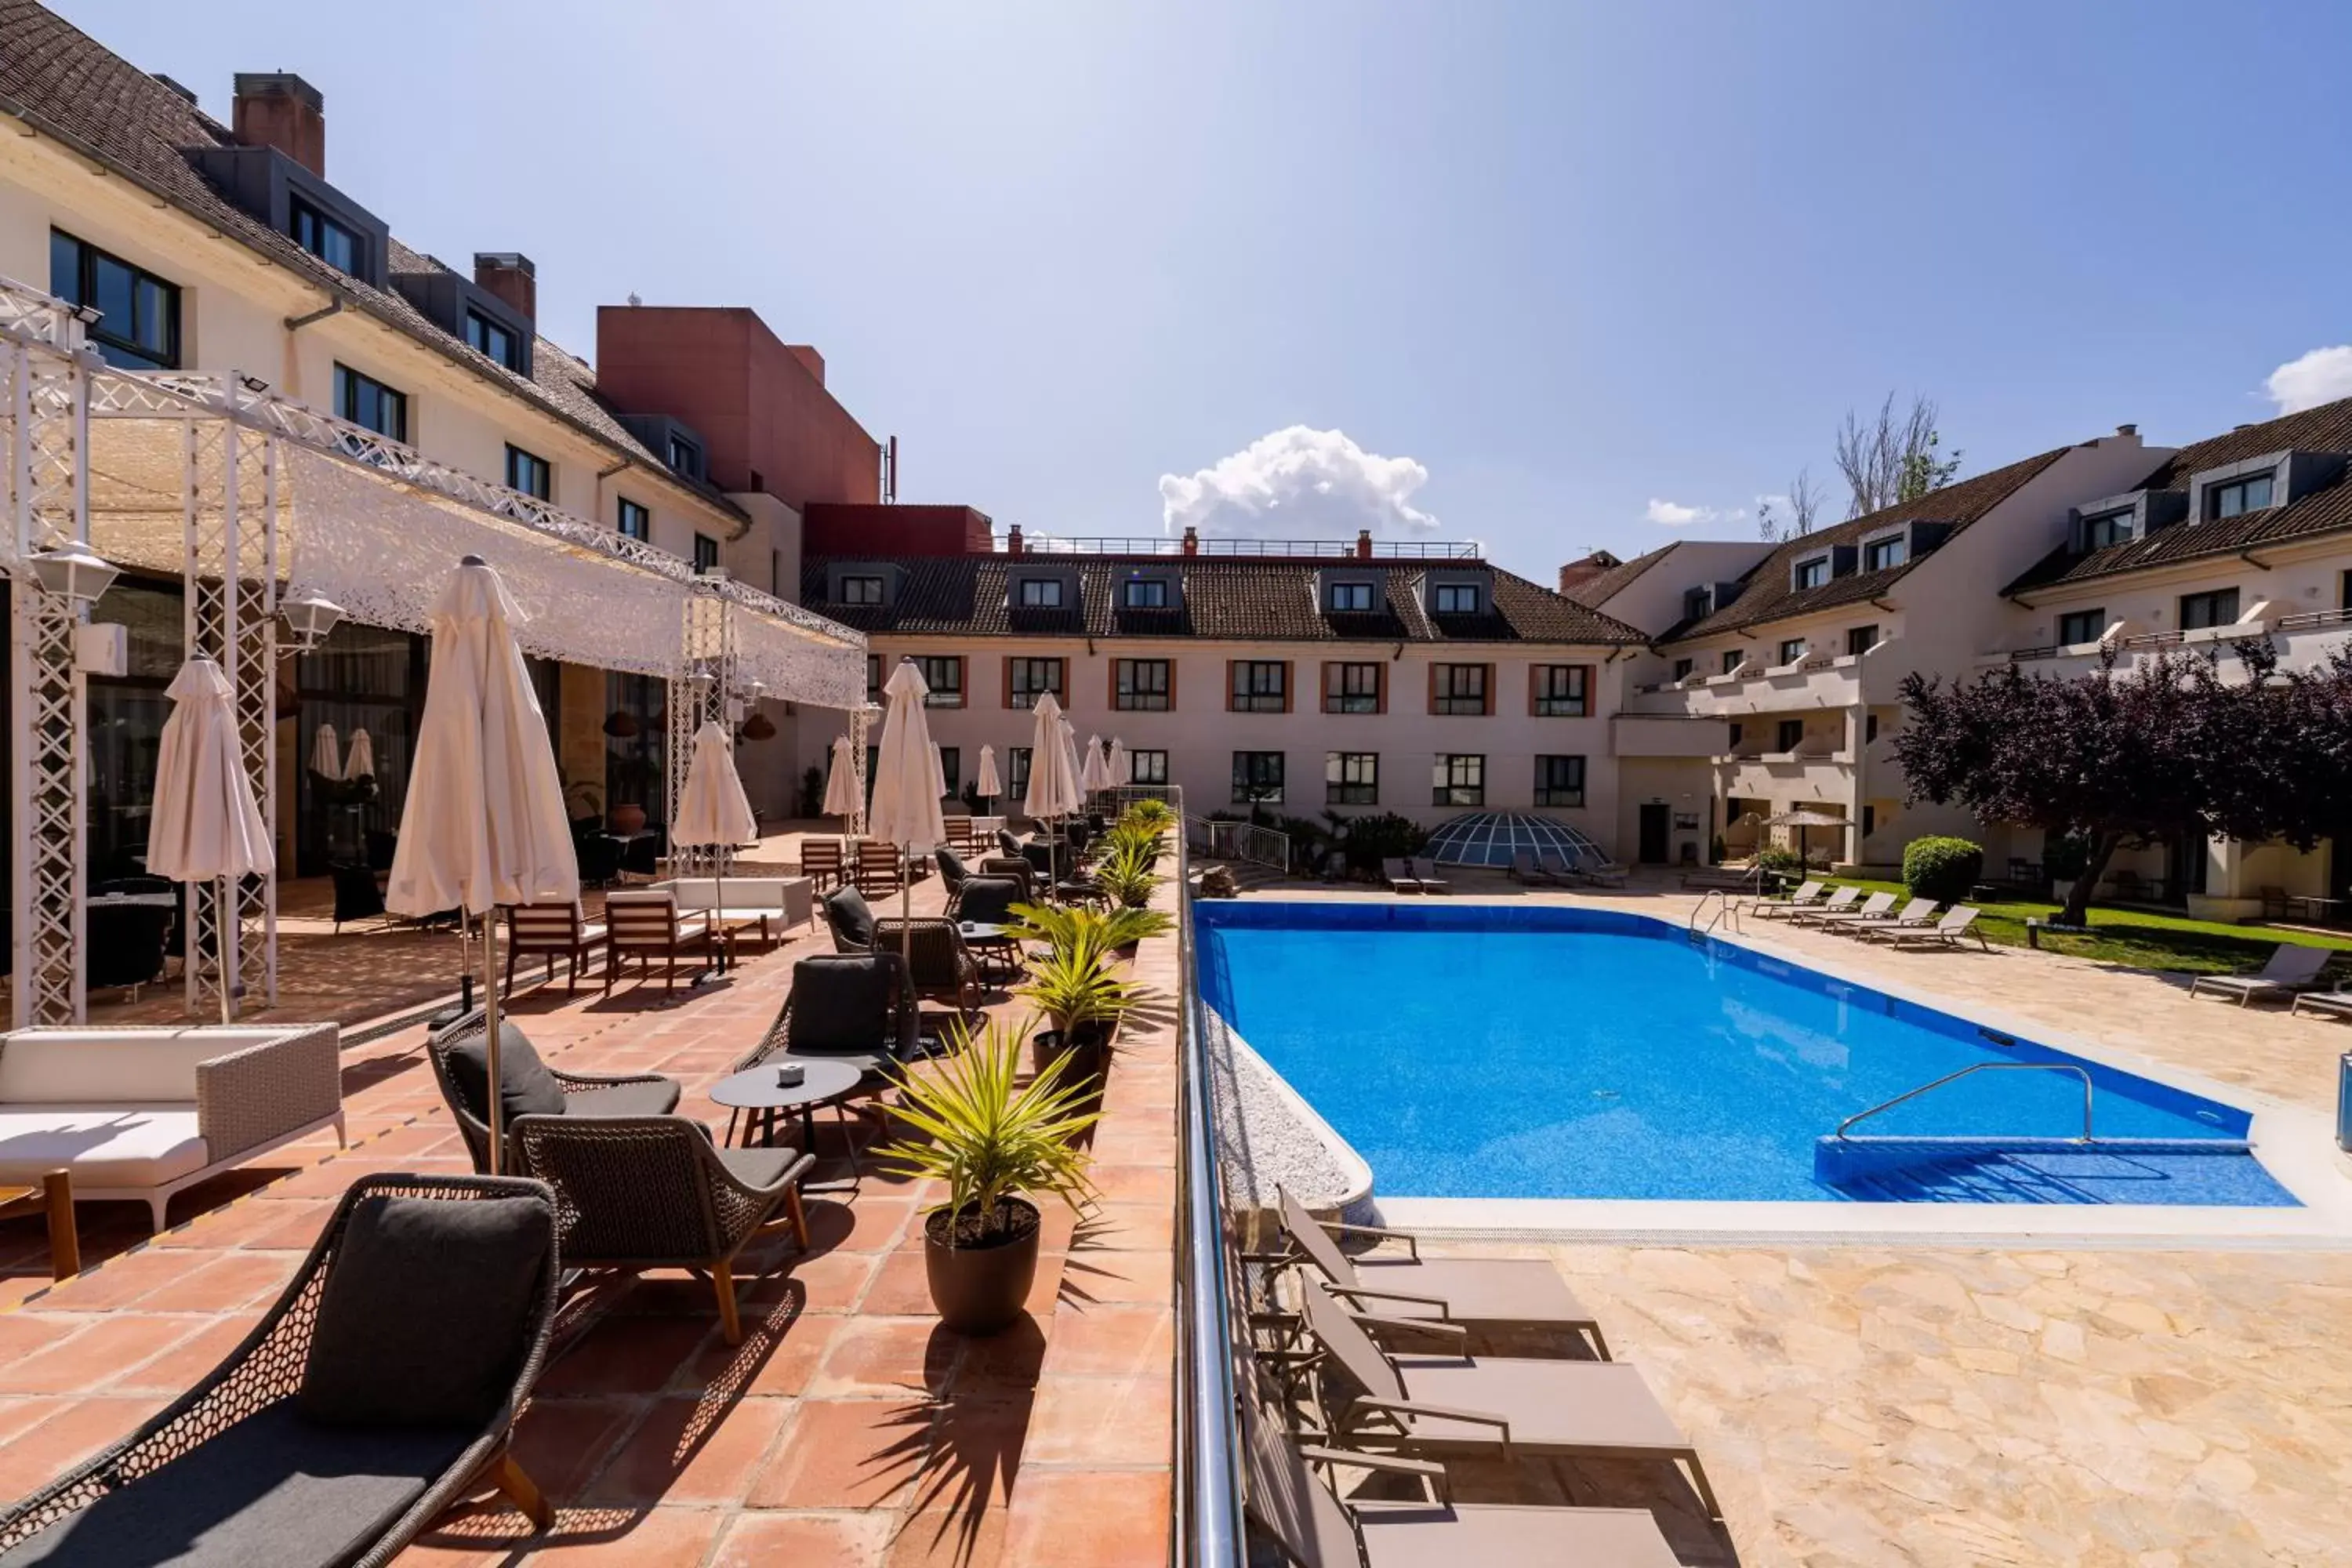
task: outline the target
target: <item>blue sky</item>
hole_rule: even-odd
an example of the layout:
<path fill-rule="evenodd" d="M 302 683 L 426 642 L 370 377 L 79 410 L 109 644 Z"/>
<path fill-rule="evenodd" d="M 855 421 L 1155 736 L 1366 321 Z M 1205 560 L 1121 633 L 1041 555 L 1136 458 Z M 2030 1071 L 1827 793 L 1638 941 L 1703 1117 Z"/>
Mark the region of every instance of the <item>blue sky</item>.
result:
<path fill-rule="evenodd" d="M 2344 149 L 2352 145 L 2352 6 L 2305 5 L 1915 5 L 1861 0 L 1633 5 L 1310 3 L 802 5 L 409 1 L 364 26 L 344 6 L 66 0 L 66 14 L 134 62 L 185 80 L 223 118 L 234 69 L 297 69 L 326 94 L 330 175 L 412 242 L 461 265 L 475 249 L 523 249 L 538 261 L 542 330 L 585 354 L 599 302 L 742 303 L 827 356 L 831 385 L 873 433 L 902 437 L 904 500 L 965 502 L 1039 533 L 1157 534 L 1170 514 L 1160 479 L 1226 465 L 1206 485 L 1170 487 L 1213 526 L 1287 537 L 1412 526 L 1405 507 L 1534 576 L 1595 545 L 1629 553 L 1678 535 L 1644 517 L 1654 500 L 1727 515 L 1679 533 L 1752 531 L 1746 511 L 1807 464 L 1843 515 L 1828 448 L 1841 415 L 1891 390 L 1930 394 L 1971 470 L 2137 421 L 2151 441 L 2184 441 L 2273 413 L 2265 378 L 2306 352 L 2352 342 Z M 1255 484 L 1286 504 L 1267 513 L 1217 503 Z M 1297 426 L 1331 437 L 1252 444 Z"/>

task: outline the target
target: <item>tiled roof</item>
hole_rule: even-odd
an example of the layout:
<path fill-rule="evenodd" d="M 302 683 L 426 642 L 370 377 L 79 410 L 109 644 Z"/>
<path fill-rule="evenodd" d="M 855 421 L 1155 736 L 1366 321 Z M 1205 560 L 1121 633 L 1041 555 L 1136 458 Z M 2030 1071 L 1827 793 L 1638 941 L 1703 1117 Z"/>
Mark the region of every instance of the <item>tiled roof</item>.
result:
<path fill-rule="evenodd" d="M 1634 582 L 1675 548 L 1675 543 L 1671 542 L 1655 550 L 1609 567 L 1597 574 L 1570 586 L 1564 595 L 1575 603 L 1596 609 Z"/>
<path fill-rule="evenodd" d="M 1908 521 L 1948 523 L 1955 533 L 1973 523 L 2062 457 L 2068 448 L 2061 447 L 1958 482 L 1920 498 L 1783 542 L 1742 578 L 1742 592 L 1730 604 L 1704 617 L 1671 627 L 1661 642 L 1686 639 L 1798 616 L 1879 596 L 1933 552 L 1876 572 L 1859 572 L 1803 590 L 1791 587 L 1793 561 L 1835 545 L 1857 545 L 1865 537 Z"/>
<path fill-rule="evenodd" d="M 1032 552 L 897 558 L 809 558 L 803 564 L 803 601 L 829 616 L 868 634 L 1125 637 L 1183 637 L 1241 641 L 1510 643 L 1637 645 L 1647 640 L 1640 631 L 1509 573 L 1492 568 L 1488 613 L 1475 616 L 1434 616 L 1424 612 L 1419 587 L 1423 568 L 1405 563 L 1075 555 Z M 1075 569 L 1080 583 L 1079 605 L 1057 610 L 1022 609 L 1008 605 L 1010 570 L 1016 564 Z M 853 559 L 859 564 L 892 565 L 900 574 L 895 600 L 886 607 L 827 603 L 827 566 Z M 1368 612 L 1326 615 L 1316 597 L 1318 573 L 1336 565 L 1379 579 L 1379 607 Z M 1174 570 L 1181 577 L 1181 608 L 1133 611 L 1117 605 L 1116 585 L 1136 568 Z"/>
<path fill-rule="evenodd" d="M 741 510 L 722 497 L 682 481 L 623 426 L 593 392 L 593 375 L 585 363 L 543 338 L 536 339 L 528 378 L 484 356 L 416 309 L 404 296 L 336 270 L 234 204 L 204 179 L 184 153 L 186 148 L 236 145 L 232 132 L 154 77 L 121 58 L 51 11 L 28 0 L 0 0 L 0 108 L 136 182 L 174 205 L 300 276 L 343 294 L 354 305 L 642 464 L 664 483 L 739 517 Z M 452 269 L 394 239 L 389 247 L 386 274 Z"/>
<path fill-rule="evenodd" d="M 2122 543 L 2080 554 L 2061 546 L 2003 590 L 2010 594 L 2236 552 L 2284 540 L 2352 528 L 2352 486 L 2347 475 L 2288 504 L 2209 521 L 2183 521 Z M 2187 490 L 2194 475 L 2283 450 L 2352 453 L 2352 399 L 2347 399 L 2247 426 L 2180 448 L 2135 489 Z"/>

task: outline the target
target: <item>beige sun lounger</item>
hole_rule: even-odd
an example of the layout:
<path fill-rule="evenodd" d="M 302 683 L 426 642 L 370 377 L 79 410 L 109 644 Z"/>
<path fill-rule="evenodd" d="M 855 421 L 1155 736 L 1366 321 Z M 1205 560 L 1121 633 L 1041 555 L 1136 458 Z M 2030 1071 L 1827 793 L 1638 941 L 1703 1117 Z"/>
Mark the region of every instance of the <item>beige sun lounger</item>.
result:
<path fill-rule="evenodd" d="M 2208 993 L 2238 999 L 2242 1006 L 2254 999 L 2285 1000 L 2299 993 L 2318 989 L 2322 972 L 2336 954 L 2335 949 L 2295 943 L 2283 943 L 2276 949 L 2261 973 L 2252 976 L 2200 976 L 2191 983 L 2190 995 Z"/>
<path fill-rule="evenodd" d="M 1394 893 L 1418 893 L 1423 890 L 1422 883 L 1412 874 L 1410 863 L 1405 859 L 1391 858 L 1382 860 L 1382 872 Z"/>
<path fill-rule="evenodd" d="M 1969 906 L 1954 906 L 1931 926 L 1906 932 L 1888 932 L 1888 938 L 1895 947 L 1914 947 L 1932 949 L 1959 949 L 1964 938 L 1973 937 L 1982 951 L 1990 952 L 1990 944 L 1981 931 L 1973 928 L 1980 911 Z"/>
<path fill-rule="evenodd" d="M 1449 890 L 1450 883 L 1437 874 L 1437 866 L 1433 858 L 1415 858 L 1407 862 L 1412 876 L 1417 880 L 1423 893 L 1436 893 Z"/>
<path fill-rule="evenodd" d="M 1454 1504 L 1443 1464 L 1398 1457 L 1357 1453 L 1297 1443 L 1253 1396 L 1242 1400 L 1248 1515 L 1299 1568 L 1676 1568 L 1678 1561 L 1650 1512 L 1643 1509 Z M 1313 1466 L 1358 1469 L 1419 1480 L 1433 1494 L 1428 1499 L 1342 1500 Z"/>
<path fill-rule="evenodd" d="M 1882 891 L 1870 894 L 1860 905 L 1843 910 L 1826 911 L 1804 922 L 1816 930 L 1832 930 L 1887 919 L 1894 906 L 1895 894 Z"/>
<path fill-rule="evenodd" d="M 1863 895 L 1859 886 L 1844 885 L 1832 890 L 1825 901 L 1812 907 L 1788 910 L 1785 918 L 1793 925 L 1812 924 L 1853 910 Z"/>
<path fill-rule="evenodd" d="M 1893 940 L 1902 934 L 1934 929 L 1937 919 L 1937 901 L 1932 899 L 1914 898 L 1897 913 L 1880 919 L 1862 918 L 1839 929 L 1866 941 Z"/>
<path fill-rule="evenodd" d="M 1317 1348 L 1366 1391 L 1328 1415 L 1340 1446 L 1419 1454 L 1499 1454 L 1504 1458 L 1562 1456 L 1657 1460 L 1684 1465 L 1709 1519 L 1722 1515 L 1693 1445 L 1674 1423 L 1635 1368 L 1624 1363 L 1475 1357 L 1457 1352 L 1433 1355 L 1391 1354 L 1373 1342 L 1366 1324 L 1457 1342 L 1466 1331 L 1441 1322 L 1358 1318 L 1345 1310 L 1318 1280 L 1302 1281 L 1306 1327 Z"/>
<path fill-rule="evenodd" d="M 1577 1333 L 1604 1362 L 1610 1355 L 1599 1322 L 1548 1261 L 1531 1258 L 1423 1258 L 1409 1233 L 1319 1221 L 1286 1189 L 1277 1188 L 1280 1221 L 1294 1251 L 1262 1259 L 1278 1265 L 1311 1264 L 1329 1291 L 1355 1310 L 1391 1320 L 1438 1321 L 1473 1329 L 1497 1327 L 1560 1329 Z M 1409 1251 L 1402 1258 L 1351 1258 L 1339 1246 L 1335 1233 L 1403 1240 Z"/>
<path fill-rule="evenodd" d="M 1530 886 L 1538 884 L 1561 885 L 1564 879 L 1539 863 L 1534 851 L 1519 850 L 1515 852 L 1509 875 L 1515 879 Z"/>
<path fill-rule="evenodd" d="M 2298 994 L 2290 1006 L 2291 1016 L 2309 1007 L 2315 1014 L 2352 1020 L 2352 992 L 2336 991 Z"/>
<path fill-rule="evenodd" d="M 1792 893 L 1784 897 L 1763 897 L 1753 900 L 1749 907 L 1751 912 L 1767 919 L 1784 918 L 1799 910 L 1813 907 L 1825 896 L 1825 884 L 1817 879 L 1803 881 Z"/>

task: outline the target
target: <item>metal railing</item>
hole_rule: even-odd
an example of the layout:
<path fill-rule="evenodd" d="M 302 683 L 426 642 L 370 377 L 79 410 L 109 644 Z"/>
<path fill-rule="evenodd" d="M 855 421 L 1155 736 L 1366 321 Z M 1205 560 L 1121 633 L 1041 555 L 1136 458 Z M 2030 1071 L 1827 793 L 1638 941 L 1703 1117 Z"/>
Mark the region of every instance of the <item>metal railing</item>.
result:
<path fill-rule="evenodd" d="M 2352 607 L 2332 610 L 2299 613 L 2279 616 L 2272 625 L 2275 629 L 2284 631 L 2316 629 L 2352 624 Z"/>
<path fill-rule="evenodd" d="M 1184 816 L 1186 844 L 1191 850 L 1206 857 L 1261 866 L 1285 875 L 1290 870 L 1291 840 L 1286 833 L 1244 820 Z"/>
<path fill-rule="evenodd" d="M 1846 1139 L 1850 1128 L 1862 1121 L 1975 1073 L 1992 1070 L 2052 1071 L 2073 1074 L 2081 1079 L 2084 1092 L 2082 1143 L 2093 1142 L 2093 1081 L 2085 1069 L 2074 1064 L 2050 1062 L 1982 1062 L 1972 1065 L 1914 1089 L 1843 1120 L 1835 1130 L 1834 1137 Z"/>
<path fill-rule="evenodd" d="M 1190 885 L 1190 833 L 1180 836 L 1176 867 L 1179 893 L 1179 982 L 1180 1175 L 1177 1258 L 1178 1396 L 1175 1402 L 1172 1560 L 1177 1568 L 1244 1568 L 1247 1552 L 1242 1517 L 1241 1461 L 1235 1388 L 1236 1344 L 1233 1307 L 1233 1268 L 1220 1152 L 1210 1087 L 1209 1038 L 1197 973 L 1197 946 Z"/>
<path fill-rule="evenodd" d="M 1718 924 L 1728 919 L 1735 932 L 1740 931 L 1738 907 L 1728 890 L 1719 888 L 1707 889 L 1694 907 L 1686 921 L 1686 931 L 1693 936 L 1712 932 Z M 1706 910 L 1710 900 L 1718 901 L 1718 907 L 1703 928 L 1698 923 L 1700 914 Z"/>
<path fill-rule="evenodd" d="M 1367 547 L 1356 540 L 1318 540 L 1198 539 L 1188 551 L 1184 541 L 1162 536 L 1098 537 L 1076 538 L 1046 534 L 1023 535 L 1024 554 L 1087 554 L 1169 556 L 1207 558 L 1367 559 Z M 1483 545 L 1477 541 L 1437 542 L 1372 541 L 1368 547 L 1369 559 L 1477 561 L 1483 559 Z M 1010 535 L 997 535 L 995 542 L 1000 553 L 1007 550 Z"/>

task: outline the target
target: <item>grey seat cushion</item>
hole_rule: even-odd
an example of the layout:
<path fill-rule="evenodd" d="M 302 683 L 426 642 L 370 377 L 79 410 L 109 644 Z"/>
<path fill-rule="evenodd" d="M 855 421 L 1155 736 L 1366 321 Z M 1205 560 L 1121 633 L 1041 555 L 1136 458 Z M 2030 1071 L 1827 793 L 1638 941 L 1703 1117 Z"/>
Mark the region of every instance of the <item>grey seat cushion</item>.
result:
<path fill-rule="evenodd" d="M 495 1413 L 510 1392 L 527 1347 L 532 1309 L 544 1293 L 543 1272 L 556 1242 L 552 1206 L 542 1198 L 429 1199 L 374 1194 L 355 1205 L 329 1272 L 296 1404 L 314 1422 L 355 1426 L 480 1425 Z"/>
<path fill-rule="evenodd" d="M 807 1158 L 803 1152 L 790 1148 L 724 1148 L 718 1151 L 720 1160 L 736 1178 L 748 1185 L 763 1188 L 775 1186 L 797 1164 Z"/>
<path fill-rule="evenodd" d="M 499 1031 L 503 1118 L 507 1122 L 525 1114 L 564 1114 L 565 1093 L 520 1030 L 502 1018 Z M 487 1086 L 489 1080 L 487 1035 L 476 1035 L 452 1047 L 447 1057 L 449 1073 L 469 1112 L 478 1121 L 488 1121 Z"/>
<path fill-rule="evenodd" d="M 225 1429 L 173 1460 L 0 1555 L 0 1568 L 336 1568 L 357 1558 L 421 1499 L 481 1432 L 470 1426 L 351 1427 L 314 1422 L 284 1399 Z"/>
<path fill-rule="evenodd" d="M 577 1117 L 614 1117 L 665 1115 L 675 1110 L 680 1097 L 680 1086 L 673 1080 L 662 1079 L 658 1081 L 631 1082 L 582 1090 L 567 1095 L 562 1113 Z"/>

